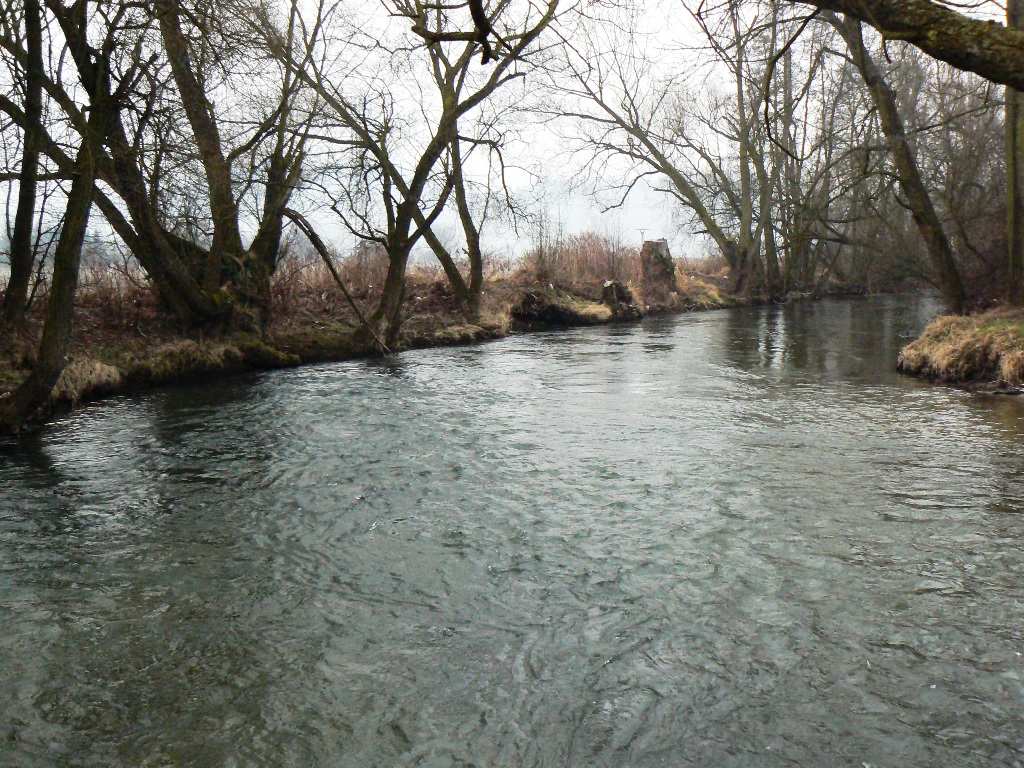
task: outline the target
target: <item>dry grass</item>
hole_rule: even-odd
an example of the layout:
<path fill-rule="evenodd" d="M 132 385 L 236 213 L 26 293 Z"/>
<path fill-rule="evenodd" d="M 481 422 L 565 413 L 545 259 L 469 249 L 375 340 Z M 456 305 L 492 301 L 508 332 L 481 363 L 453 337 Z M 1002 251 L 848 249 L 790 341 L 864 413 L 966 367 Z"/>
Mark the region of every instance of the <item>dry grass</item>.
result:
<path fill-rule="evenodd" d="M 569 293 L 550 286 L 534 286 L 519 292 L 517 300 L 510 310 L 512 326 L 524 330 L 604 324 L 611 321 L 614 315 L 612 309 L 602 303 Z"/>
<path fill-rule="evenodd" d="M 615 280 L 627 286 L 641 307 L 650 304 L 644 290 L 640 252 L 638 248 L 624 245 L 613 239 L 593 233 L 584 233 L 569 237 L 544 249 L 538 248 L 529 252 L 511 279 L 522 285 L 549 286 L 596 302 L 600 300 L 603 284 L 608 280 Z M 651 307 L 651 311 L 671 311 L 718 308 L 733 305 L 736 301 L 727 295 L 728 268 L 722 256 L 714 256 L 695 260 L 677 259 L 675 296 L 663 306 Z"/>
<path fill-rule="evenodd" d="M 589 232 L 567 237 L 558 242 L 545 247 L 535 248 L 524 257 L 516 276 L 521 281 L 553 286 L 559 289 L 595 300 L 600 298 L 602 285 L 608 280 L 615 280 L 629 287 L 635 294 L 641 283 L 640 253 L 638 249 L 604 236 Z"/>
<path fill-rule="evenodd" d="M 600 303 L 572 297 L 565 300 L 567 305 L 582 318 L 587 322 L 595 324 L 609 322 L 612 318 L 613 312 L 607 305 Z"/>
<path fill-rule="evenodd" d="M 29 375 L 30 370 L 19 362 L 9 357 L 5 356 L 0 358 L 0 397 L 16 389 L 20 384 Z"/>
<path fill-rule="evenodd" d="M 127 336 L 124 344 L 111 346 L 77 345 L 74 355 L 62 372 L 51 394 L 50 408 L 61 405 L 72 406 L 116 392 L 125 391 L 194 378 L 204 375 L 298 365 L 300 358 L 270 346 L 258 339 L 242 336 L 218 341 L 204 341 L 180 338 L 172 341 L 142 346 Z M 0 398 L 14 390 L 28 376 L 29 368 L 15 365 L 8 358 L 0 361 Z"/>
<path fill-rule="evenodd" d="M 482 310 L 478 324 L 483 328 L 492 330 L 500 335 L 505 335 L 509 332 L 511 325 L 511 318 L 510 307 L 506 302 L 497 307 L 489 307 Z"/>
<path fill-rule="evenodd" d="M 692 258 L 688 258 L 684 257 L 679 260 L 681 265 L 686 272 L 702 274 L 717 279 L 724 279 L 728 277 L 730 271 L 725 257 L 718 253 Z"/>
<path fill-rule="evenodd" d="M 158 299 L 140 273 L 101 263 L 85 265 L 77 298 L 72 361 L 55 392 L 57 399 L 75 402 L 99 392 L 256 365 L 277 366 L 301 360 L 325 360 L 367 353 L 354 340 L 359 321 L 322 262 L 308 254 L 293 252 L 283 259 L 272 284 L 273 320 L 266 337 L 270 347 L 254 339 L 205 340 L 184 335 L 161 310 Z M 639 255 L 635 248 L 617 251 L 615 244 L 594 235 L 580 235 L 555 256 L 560 283 L 577 287 L 572 290 L 541 278 L 535 259 L 490 269 L 486 277 L 480 316 L 474 324 L 466 322 L 442 273 L 436 266 L 416 264 L 409 269 L 403 345 L 408 347 L 463 342 L 506 335 L 514 328 L 545 325 L 513 318 L 526 293 L 543 298 L 541 303 L 550 308 L 548 325 L 591 325 L 612 321 L 612 311 L 598 300 L 606 279 L 623 279 L 642 305 L 643 297 L 638 285 Z M 45 309 L 45 291 L 38 296 L 26 333 L 0 352 L 0 392 L 13 390 L 31 369 Z M 380 251 L 364 251 L 337 263 L 364 314 L 369 314 L 377 302 L 386 264 Z M 679 309 L 711 308 L 729 305 L 714 278 L 678 270 Z M 284 351 L 285 358 L 277 359 L 272 349 Z"/>
<path fill-rule="evenodd" d="M 116 391 L 123 384 L 123 377 L 120 369 L 93 359 L 73 359 L 66 367 L 54 388 L 52 396 L 54 400 L 74 405 L 104 393 Z"/>
<path fill-rule="evenodd" d="M 488 256 L 481 317 L 476 326 L 504 333 L 510 329 L 512 310 L 526 292 L 549 292 L 576 297 L 584 304 L 565 304 L 566 313 L 578 315 L 581 323 L 607 322 L 611 315 L 601 303 L 602 287 L 607 280 L 617 280 L 628 287 L 640 306 L 646 306 L 639 249 L 593 233 L 581 233 L 542 248 L 534 248 L 519 263 Z M 288 251 L 273 280 L 273 334 L 292 334 L 299 328 L 318 323 L 345 323 L 354 329 L 358 322 L 329 273 L 316 255 L 297 247 Z M 435 335 L 443 327 L 461 323 L 458 306 L 442 272 L 435 262 L 410 264 L 405 315 L 410 336 Z M 378 248 L 363 248 L 345 257 L 337 256 L 335 262 L 350 292 L 367 315 L 376 304 L 387 269 L 387 256 Z M 704 309 L 731 305 L 724 276 L 678 268 L 676 298 L 663 310 Z M 718 268 L 717 262 L 709 261 L 703 267 Z"/>
<path fill-rule="evenodd" d="M 80 313 L 97 313 L 119 322 L 125 327 L 131 327 L 141 322 L 152 320 L 159 312 L 157 301 L 143 272 L 139 269 L 116 264 L 110 264 L 86 258 L 83 262 L 80 274 L 77 308 Z"/>
<path fill-rule="evenodd" d="M 726 278 L 700 274 L 677 267 L 676 278 L 678 289 L 684 303 L 688 306 L 701 309 L 708 309 L 725 307 L 734 305 L 737 301 L 725 292 Z"/>
<path fill-rule="evenodd" d="M 1024 387 L 1024 309 L 999 309 L 973 316 L 942 316 L 930 323 L 920 337 L 902 350 L 898 363 L 899 369 L 904 372 L 954 383 L 991 383 L 1011 387 Z"/>
<path fill-rule="evenodd" d="M 180 339 L 157 347 L 149 353 L 136 360 L 131 367 L 132 378 L 139 378 L 149 382 L 158 382 L 232 368 L 241 364 L 244 358 L 244 354 L 237 344 L 203 342 L 190 339 Z"/>

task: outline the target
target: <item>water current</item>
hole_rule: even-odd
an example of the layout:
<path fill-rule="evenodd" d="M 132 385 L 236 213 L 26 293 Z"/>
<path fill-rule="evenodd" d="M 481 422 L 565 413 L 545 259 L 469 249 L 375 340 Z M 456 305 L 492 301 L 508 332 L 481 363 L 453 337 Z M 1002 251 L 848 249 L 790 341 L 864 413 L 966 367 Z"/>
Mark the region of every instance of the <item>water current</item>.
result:
<path fill-rule="evenodd" d="M 81 409 L 16 445 L 0 446 L 0 764 L 15 766 L 667 766 L 1020 766 L 1024 754 L 1024 403 L 923 383 L 894 373 L 895 354 L 938 309 L 928 299 L 892 297 L 691 314 L 626 325 L 517 336 L 489 344 L 267 373 L 107 400 Z"/>

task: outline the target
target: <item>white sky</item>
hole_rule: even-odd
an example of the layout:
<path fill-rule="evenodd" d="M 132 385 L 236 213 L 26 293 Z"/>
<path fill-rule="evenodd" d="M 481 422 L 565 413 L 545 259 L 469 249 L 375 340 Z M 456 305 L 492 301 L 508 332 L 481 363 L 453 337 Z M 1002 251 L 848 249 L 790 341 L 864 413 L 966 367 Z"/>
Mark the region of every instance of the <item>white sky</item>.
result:
<path fill-rule="evenodd" d="M 526 117 L 517 124 L 518 139 L 504 152 L 508 165 L 527 168 L 531 172 L 509 172 L 510 187 L 533 214 L 545 209 L 551 224 L 568 234 L 590 231 L 615 237 L 627 244 L 640 244 L 643 239 L 667 239 L 675 256 L 701 256 L 705 246 L 703 238 L 693 236 L 677 219 L 677 209 L 666 195 L 652 191 L 646 184 L 640 183 L 623 206 L 607 211 L 602 210 L 618 197 L 614 192 L 594 197 L 594 184 L 580 184 L 583 159 L 573 153 L 569 138 L 574 132 L 571 122 L 545 123 L 539 118 Z M 645 51 L 667 72 L 684 64 L 688 50 L 704 41 L 702 34 L 690 20 L 681 0 L 650 0 L 638 3 L 633 11 L 613 10 L 608 18 L 618 23 L 629 22 L 643 33 Z M 521 226 L 518 233 L 495 222 L 488 222 L 483 235 L 483 248 L 505 256 L 520 257 L 532 244 L 530 225 Z M 310 210 L 310 217 L 326 237 L 341 247 L 356 243 L 331 212 Z M 498 94 L 498 98 L 534 98 L 546 79 L 544 73 L 530 72 L 524 85 L 512 84 Z M 461 239 L 460 228 L 453 213 L 446 213 L 435 228 L 443 240 Z M 407 22 L 375 18 L 376 25 L 396 24 L 398 35 L 406 31 Z M 547 31 L 541 41 L 558 40 L 554 32 Z M 604 182 L 618 182 L 614 173 L 605 177 Z M 421 257 L 426 257 L 427 249 L 421 244 Z M 396 32 L 394 26 L 384 34 Z"/>
<path fill-rule="evenodd" d="M 692 233 L 668 197 L 640 183 L 622 207 L 605 212 L 601 209 L 615 197 L 610 194 L 596 200 L 589 187 L 578 184 L 581 167 L 580 157 L 572 153 L 567 137 L 573 133 L 569 122 L 555 126 L 525 119 L 519 127 L 519 140 L 508 150 L 507 162 L 524 166 L 539 176 L 543 187 L 537 190 L 534 176 L 524 173 L 511 173 L 513 191 L 524 200 L 535 200 L 526 206 L 535 212 L 543 207 L 550 221 L 568 234 L 590 230 L 636 244 L 645 239 L 667 238 L 675 256 L 692 257 L 701 256 L 707 247 L 705 239 Z M 611 11 L 590 3 L 586 6 L 591 13 L 603 12 L 615 25 L 629 25 L 640 31 L 643 50 L 655 62 L 650 75 L 655 78 L 683 71 L 700 79 L 708 76 L 707 87 L 715 87 L 714 77 L 696 67 L 695 62 L 710 58 L 698 51 L 704 44 L 703 36 L 690 19 L 683 0 L 639 0 L 626 10 L 624 2 Z M 519 256 L 531 246 L 531 229 L 526 225 L 517 232 L 490 223 L 484 233 L 484 247 L 503 256 Z M 386 18 L 377 2 L 362 4 L 351 1 L 361 18 L 350 20 L 365 29 L 375 27 L 389 34 L 405 34 L 408 28 L 407 20 Z M 333 214 L 317 209 L 310 197 L 300 200 L 324 236 L 343 249 L 355 243 Z M 438 225 L 439 232 L 455 238 L 460 230 L 454 217 L 448 216 Z M 536 90 L 544 75 L 530 73 L 522 90 L 523 96 Z M 613 170 L 603 180 L 611 184 L 619 180 Z M 387 61 L 377 61 L 378 72 L 387 73 Z M 555 37 L 549 31 L 542 40 L 550 41 Z M 993 14 L 1001 11 L 991 2 Z M 414 88 L 406 98 L 414 98 Z M 603 173 L 590 173 L 598 179 Z"/>

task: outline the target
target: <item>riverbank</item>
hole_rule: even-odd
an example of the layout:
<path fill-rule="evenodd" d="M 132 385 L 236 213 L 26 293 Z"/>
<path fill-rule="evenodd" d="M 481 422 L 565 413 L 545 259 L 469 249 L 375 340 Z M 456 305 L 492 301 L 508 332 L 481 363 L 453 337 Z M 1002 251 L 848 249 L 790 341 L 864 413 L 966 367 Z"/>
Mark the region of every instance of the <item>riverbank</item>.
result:
<path fill-rule="evenodd" d="M 158 386 L 248 372 L 362 358 L 378 354 L 376 347 L 361 340 L 357 323 L 340 298 L 323 291 L 316 302 L 297 302 L 302 311 L 281 312 L 263 337 L 239 335 L 212 338 L 185 335 L 160 322 L 152 297 L 144 296 L 113 302 L 107 297 L 85 293 L 76 309 L 76 331 L 71 359 L 53 391 L 49 405 L 32 420 L 37 424 L 56 414 L 107 396 L 141 391 Z M 480 316 L 476 322 L 467 322 L 443 281 L 421 281 L 410 290 L 401 337 L 393 351 L 470 344 L 501 338 L 513 333 L 634 321 L 646 314 L 680 313 L 738 306 L 745 302 L 726 293 L 723 279 L 680 271 L 671 298 L 649 306 L 626 289 L 627 302 L 598 298 L 602 288 L 573 291 L 534 281 L 499 279 L 490 281 L 484 294 Z M 10 396 L 29 373 L 40 328 L 37 320 L 12 348 L 0 353 L 0 399 Z"/>
<path fill-rule="evenodd" d="M 907 345 L 899 355 L 897 367 L 903 373 L 957 386 L 988 391 L 1018 394 L 1024 390 L 1024 310 L 1003 308 L 971 316 L 940 316 L 930 323 L 919 338 Z"/>

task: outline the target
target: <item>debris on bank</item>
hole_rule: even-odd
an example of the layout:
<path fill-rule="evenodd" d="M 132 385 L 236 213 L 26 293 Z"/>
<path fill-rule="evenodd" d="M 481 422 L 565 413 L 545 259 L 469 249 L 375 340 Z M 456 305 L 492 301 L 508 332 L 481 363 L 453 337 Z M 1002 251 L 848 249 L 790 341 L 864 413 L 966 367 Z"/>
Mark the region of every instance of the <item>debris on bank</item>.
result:
<path fill-rule="evenodd" d="M 596 325 L 610 322 L 614 317 L 613 309 L 605 304 L 595 302 L 558 290 L 553 285 L 549 287 L 524 291 L 518 301 L 511 307 L 510 311 L 513 327 L 519 330 L 533 330 L 551 328 Z"/>
<path fill-rule="evenodd" d="M 613 319 L 619 321 L 628 321 L 642 319 L 643 313 L 629 288 L 617 280 L 608 280 L 603 284 L 601 301 L 611 312 Z"/>

